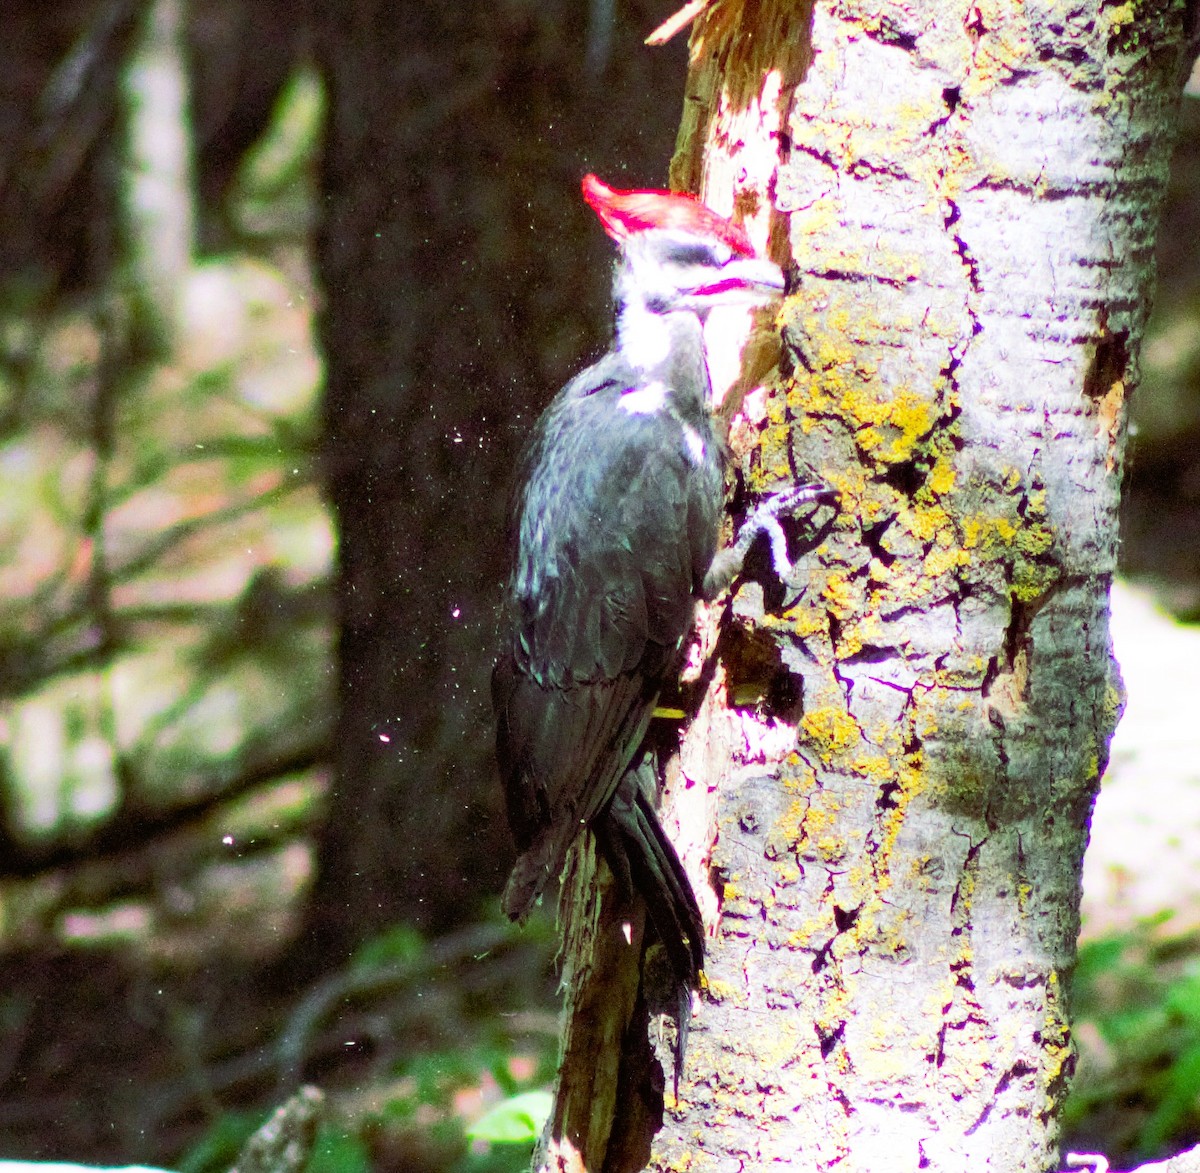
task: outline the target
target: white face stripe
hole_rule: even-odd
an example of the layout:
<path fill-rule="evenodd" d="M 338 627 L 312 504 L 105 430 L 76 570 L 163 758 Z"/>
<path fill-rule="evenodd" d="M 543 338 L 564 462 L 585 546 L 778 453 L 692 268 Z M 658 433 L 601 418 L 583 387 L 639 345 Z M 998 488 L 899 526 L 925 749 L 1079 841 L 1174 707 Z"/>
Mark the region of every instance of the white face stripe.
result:
<path fill-rule="evenodd" d="M 688 450 L 694 464 L 702 464 L 706 454 L 705 444 L 703 439 L 694 427 L 684 422 L 682 426 Z"/>
<path fill-rule="evenodd" d="M 654 414 L 664 409 L 666 403 L 667 389 L 663 383 L 657 381 L 640 388 L 624 391 L 620 398 L 619 404 L 622 409 L 631 414 Z"/>
<path fill-rule="evenodd" d="M 617 323 L 620 349 L 634 366 L 644 370 L 652 369 L 666 360 L 670 350 L 671 338 L 661 316 L 650 311 L 641 305 L 630 304 L 623 308 Z"/>

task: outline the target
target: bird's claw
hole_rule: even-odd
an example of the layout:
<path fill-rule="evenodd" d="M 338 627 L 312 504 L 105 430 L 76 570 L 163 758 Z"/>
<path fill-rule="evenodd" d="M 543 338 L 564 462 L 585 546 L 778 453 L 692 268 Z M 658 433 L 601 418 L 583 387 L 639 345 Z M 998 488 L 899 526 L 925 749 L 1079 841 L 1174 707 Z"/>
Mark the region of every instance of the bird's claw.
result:
<path fill-rule="evenodd" d="M 736 544 L 747 550 L 755 537 L 760 533 L 766 535 L 770 545 L 773 568 L 780 579 L 787 582 L 793 570 L 787 550 L 786 538 L 778 518 L 792 512 L 802 505 L 812 503 L 835 502 L 837 493 L 821 482 L 806 482 L 774 493 L 755 508 L 740 528 Z"/>

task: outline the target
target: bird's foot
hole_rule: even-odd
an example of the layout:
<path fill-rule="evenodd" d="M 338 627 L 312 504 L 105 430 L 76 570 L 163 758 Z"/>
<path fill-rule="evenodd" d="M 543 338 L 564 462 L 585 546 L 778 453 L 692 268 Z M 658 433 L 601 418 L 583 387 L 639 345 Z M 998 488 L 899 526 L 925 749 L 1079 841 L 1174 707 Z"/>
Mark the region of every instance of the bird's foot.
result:
<path fill-rule="evenodd" d="M 763 533 L 769 540 L 773 569 L 781 580 L 787 581 L 793 569 L 788 553 L 786 537 L 778 518 L 791 514 L 801 506 L 810 503 L 819 504 L 836 500 L 837 494 L 822 482 L 806 482 L 772 494 L 755 508 L 740 527 L 734 547 L 741 550 L 743 559 L 758 535 Z"/>
<path fill-rule="evenodd" d="M 807 504 L 834 503 L 837 499 L 837 493 L 821 482 L 806 482 L 780 491 L 763 500 L 743 522 L 732 545 L 718 554 L 704 580 L 703 598 L 711 600 L 729 586 L 742 569 L 751 547 L 760 533 L 768 538 L 775 573 L 786 583 L 792 574 L 792 565 L 788 555 L 786 537 L 778 519 Z"/>

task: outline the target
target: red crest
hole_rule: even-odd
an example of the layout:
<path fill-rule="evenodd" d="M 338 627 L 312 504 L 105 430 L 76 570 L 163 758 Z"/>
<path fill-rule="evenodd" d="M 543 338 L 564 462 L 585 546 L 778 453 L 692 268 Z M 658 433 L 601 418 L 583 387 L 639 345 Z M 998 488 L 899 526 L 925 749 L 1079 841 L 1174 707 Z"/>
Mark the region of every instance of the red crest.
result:
<path fill-rule="evenodd" d="M 633 233 L 654 228 L 676 230 L 720 239 L 736 253 L 747 256 L 755 256 L 755 250 L 745 230 L 706 206 L 690 194 L 656 190 L 621 190 L 611 188 L 592 173 L 583 176 L 581 187 L 584 199 L 595 211 L 609 236 L 621 244 Z"/>

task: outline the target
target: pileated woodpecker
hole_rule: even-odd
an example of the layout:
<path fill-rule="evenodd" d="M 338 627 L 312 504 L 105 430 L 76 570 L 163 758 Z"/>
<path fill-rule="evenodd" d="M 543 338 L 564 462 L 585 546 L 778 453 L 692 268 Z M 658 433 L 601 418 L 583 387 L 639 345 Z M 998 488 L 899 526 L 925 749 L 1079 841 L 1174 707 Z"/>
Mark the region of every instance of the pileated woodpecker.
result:
<path fill-rule="evenodd" d="M 589 174 L 583 181 L 583 195 L 622 249 L 615 268 L 616 340 L 609 352 L 565 386 L 542 415 L 525 453 L 510 523 L 513 561 L 500 654 L 492 678 L 499 766 L 511 829 L 520 853 L 502 898 L 511 919 L 523 918 L 544 888 L 558 878 L 570 846 L 585 827 L 593 828 L 627 899 L 636 889 L 670 961 L 679 998 L 682 1043 L 686 1006 L 703 962 L 703 923 L 687 877 L 655 814 L 652 767 L 640 751 L 661 687 L 676 672 L 697 599 L 711 599 L 731 582 L 757 534 L 768 534 L 778 572 L 790 570 L 777 515 L 828 494 L 820 484 L 802 484 L 769 498 L 749 516 L 732 548 L 716 553 L 724 492 L 723 444 L 714 431 L 702 323 L 711 307 L 733 304 L 763 305 L 783 295 L 783 274 L 776 265 L 757 256 L 744 231 L 689 196 L 655 191 L 617 192 Z"/>

